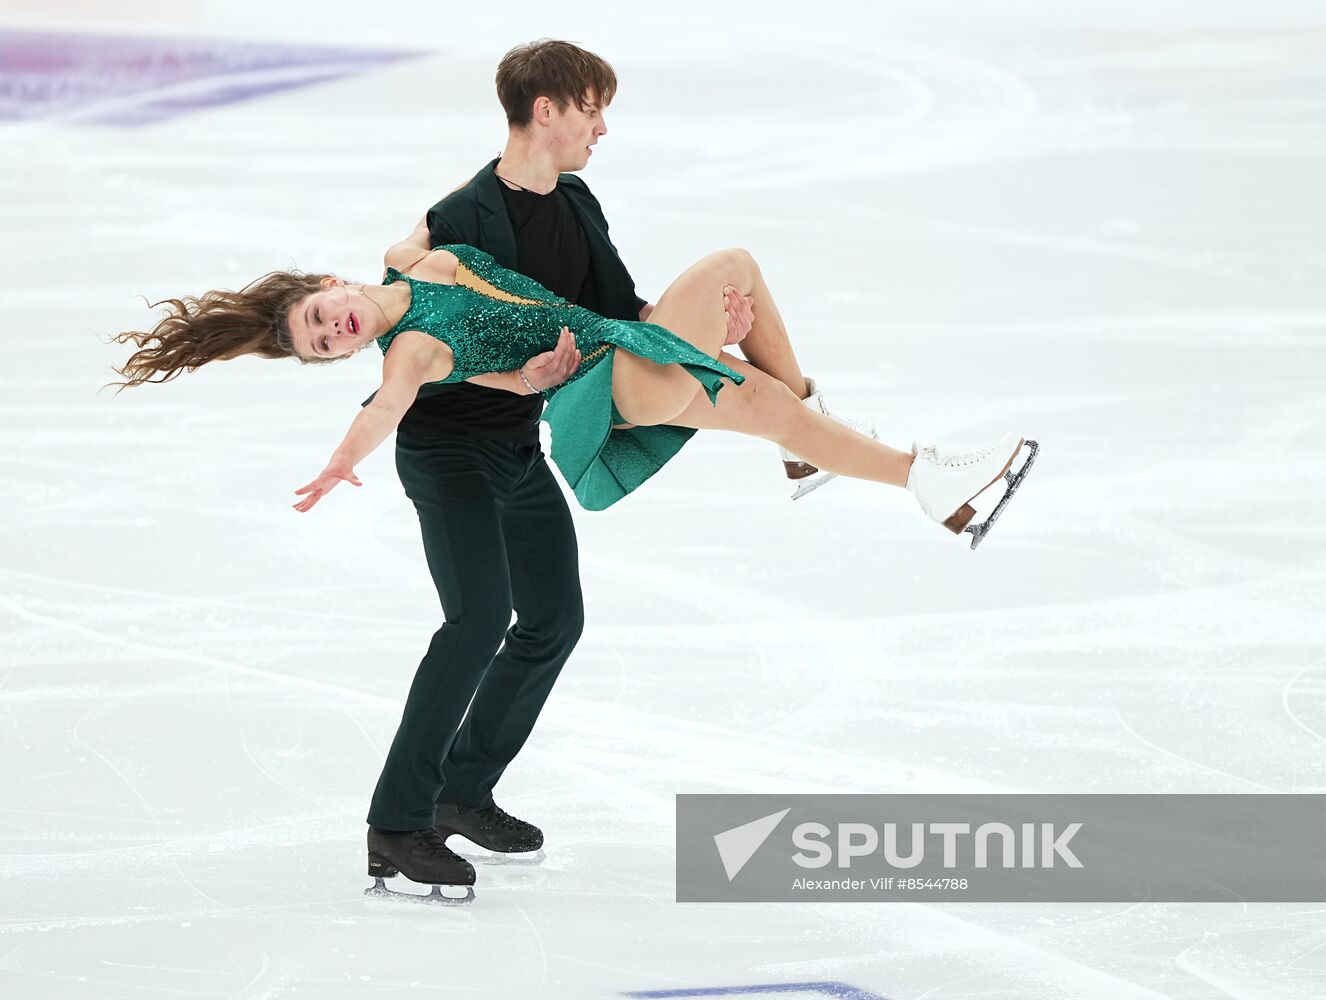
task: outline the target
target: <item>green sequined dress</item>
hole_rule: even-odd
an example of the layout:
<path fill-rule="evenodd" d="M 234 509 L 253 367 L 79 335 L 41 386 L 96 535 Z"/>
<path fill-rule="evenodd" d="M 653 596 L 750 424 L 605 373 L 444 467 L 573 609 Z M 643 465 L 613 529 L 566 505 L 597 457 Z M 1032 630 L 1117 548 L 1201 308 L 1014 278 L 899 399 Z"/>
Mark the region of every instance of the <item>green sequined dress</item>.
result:
<path fill-rule="evenodd" d="M 490 255 L 466 245 L 446 245 L 463 266 L 454 285 L 420 281 L 389 267 L 384 285 L 404 279 L 410 286 L 412 300 L 404 317 L 377 341 L 385 355 L 398 332 L 415 329 L 435 337 L 451 347 L 456 365 L 444 382 L 458 382 L 477 375 L 517 370 L 533 356 L 554 349 L 562 327 L 568 326 L 582 355 L 581 365 L 566 382 L 541 392 L 548 402 L 540 418 L 551 425 L 551 456 L 584 508 L 599 511 L 621 499 L 656 473 L 694 434 L 696 429 L 662 424 L 614 431 L 611 424 L 623 422 L 611 397 L 613 357 L 617 347 L 660 364 L 678 364 L 698 381 L 713 404 L 725 378 L 739 385 L 745 377 L 660 326 L 648 323 L 610 319 L 561 299 L 530 278 L 500 266 Z"/>

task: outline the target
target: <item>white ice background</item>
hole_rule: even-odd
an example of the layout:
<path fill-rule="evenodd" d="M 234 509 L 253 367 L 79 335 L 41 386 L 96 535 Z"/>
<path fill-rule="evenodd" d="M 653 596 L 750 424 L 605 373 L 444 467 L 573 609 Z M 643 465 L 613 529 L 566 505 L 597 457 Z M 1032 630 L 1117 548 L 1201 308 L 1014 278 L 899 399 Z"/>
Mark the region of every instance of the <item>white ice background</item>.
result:
<path fill-rule="evenodd" d="M 837 981 L 895 1000 L 970 998 L 1315 998 L 1326 995 L 1326 923 L 1321 905 L 685 905 L 674 902 L 673 795 L 682 792 L 1323 792 L 1326 741 L 1326 354 L 1326 10 L 1320 3 L 952 2 L 445 4 L 4 2 L 0 27 L 419 49 L 423 58 L 133 129 L 62 119 L 0 125 L 0 427 L 0 995 L 10 1000 L 225 997 L 616 997 L 627 991 Z M 1043 444 L 1036 471 L 978 552 L 923 518 L 906 492 L 841 479 L 792 504 L 771 444 L 702 433 L 648 486 L 604 514 L 576 511 L 589 625 L 524 751 L 498 786 L 498 803 L 546 830 L 549 857 L 541 867 L 480 866 L 479 900 L 464 912 L 365 901 L 363 814 L 412 674 L 441 615 L 388 444 L 308 516 L 291 511 L 292 491 L 318 472 L 381 370 L 371 351 L 330 369 L 246 358 L 117 396 L 99 388 L 128 353 L 103 338 L 151 320 L 142 299 L 231 286 L 288 263 L 374 280 L 383 249 L 501 148 L 505 133 L 491 73 L 507 47 L 543 35 L 574 39 L 612 60 L 622 84 L 586 178 L 606 208 L 616 244 L 648 299 L 706 251 L 744 245 L 760 260 L 808 371 L 842 414 L 872 416 L 891 444 L 942 436 L 977 442 L 1011 428 Z"/>

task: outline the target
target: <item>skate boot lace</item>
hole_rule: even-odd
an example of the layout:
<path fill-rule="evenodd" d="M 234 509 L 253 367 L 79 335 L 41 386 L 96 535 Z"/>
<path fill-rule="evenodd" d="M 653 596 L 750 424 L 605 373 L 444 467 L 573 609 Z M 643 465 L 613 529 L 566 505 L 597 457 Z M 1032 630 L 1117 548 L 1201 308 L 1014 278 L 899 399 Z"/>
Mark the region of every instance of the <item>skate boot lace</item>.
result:
<path fill-rule="evenodd" d="M 925 446 L 918 451 L 918 456 L 931 464 L 947 468 L 958 468 L 978 463 L 989 457 L 993 450 L 993 445 L 982 449 L 967 451 L 953 451 L 939 452 L 936 446 Z"/>
<path fill-rule="evenodd" d="M 511 816 L 499 807 L 494 802 L 485 807 L 475 810 L 476 814 L 482 818 L 486 824 L 500 827 L 506 829 L 517 829 L 524 826 L 525 824 Z"/>
<path fill-rule="evenodd" d="M 430 853 L 442 857 L 450 857 L 454 853 L 446 847 L 445 840 L 432 828 L 425 830 L 415 831 L 415 840 L 417 844 Z"/>

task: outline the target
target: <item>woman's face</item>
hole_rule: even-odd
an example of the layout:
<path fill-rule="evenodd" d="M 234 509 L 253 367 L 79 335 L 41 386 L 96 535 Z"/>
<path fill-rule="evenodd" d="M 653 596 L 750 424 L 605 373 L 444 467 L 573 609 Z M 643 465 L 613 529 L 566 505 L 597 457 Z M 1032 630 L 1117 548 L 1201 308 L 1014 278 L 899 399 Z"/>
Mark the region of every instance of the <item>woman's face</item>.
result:
<path fill-rule="evenodd" d="M 340 278 L 329 278 L 324 280 L 325 288 L 302 299 L 291 308 L 288 319 L 292 342 L 297 353 L 304 357 L 329 358 L 353 353 L 385 332 L 381 310 L 362 292 L 362 286 L 349 287 Z"/>

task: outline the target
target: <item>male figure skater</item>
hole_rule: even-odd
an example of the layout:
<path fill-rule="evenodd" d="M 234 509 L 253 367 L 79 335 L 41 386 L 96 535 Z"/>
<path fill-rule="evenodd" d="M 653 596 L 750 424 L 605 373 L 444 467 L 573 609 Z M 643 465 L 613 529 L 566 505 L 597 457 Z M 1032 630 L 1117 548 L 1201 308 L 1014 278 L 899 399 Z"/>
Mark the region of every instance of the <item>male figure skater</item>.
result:
<path fill-rule="evenodd" d="M 397 430 L 396 459 L 399 476 L 418 513 L 428 563 L 446 616 L 416 674 L 368 813 L 370 876 L 402 872 L 416 882 L 473 885 L 474 868 L 444 845 L 456 833 L 493 852 L 538 851 L 544 838 L 537 826 L 508 814 L 493 800 L 493 787 L 526 740 L 584 625 L 576 540 L 566 501 L 540 450 L 538 426 L 543 400 L 538 391 L 565 381 L 575 370 L 574 346 L 565 342 L 523 367 L 528 395 L 472 383 L 424 386 Z M 423 254 L 440 244 L 469 244 L 492 255 L 499 264 L 527 275 L 562 297 L 611 318 L 645 320 L 651 312 L 609 238 L 607 222 L 596 198 L 578 176 L 607 130 L 603 114 L 616 92 L 616 76 L 605 60 L 568 42 L 547 39 L 516 47 L 501 60 L 495 80 L 510 131 L 503 153 L 430 209 L 404 244 Z M 729 343 L 745 335 L 752 322 L 749 301 L 732 290 L 728 295 Z M 806 405 L 823 405 L 808 383 Z"/>

